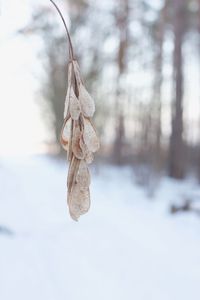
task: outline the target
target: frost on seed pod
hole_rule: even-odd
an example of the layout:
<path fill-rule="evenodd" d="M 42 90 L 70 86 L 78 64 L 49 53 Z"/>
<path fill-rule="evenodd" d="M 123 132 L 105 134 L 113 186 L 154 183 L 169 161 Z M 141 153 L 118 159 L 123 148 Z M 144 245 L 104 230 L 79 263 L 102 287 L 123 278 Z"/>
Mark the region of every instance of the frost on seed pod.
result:
<path fill-rule="evenodd" d="M 60 141 L 62 146 L 67 152 L 67 156 L 69 163 L 69 168 L 67 180 L 67 185 L 68 191 L 67 200 L 71 217 L 77 221 L 80 216 L 88 211 L 90 206 L 90 193 L 89 189 L 90 181 L 90 176 L 88 166 L 93 160 L 94 154 L 99 148 L 99 141 L 95 130 L 90 118 L 92 117 L 95 111 L 95 105 L 93 100 L 85 88 L 80 74 L 80 69 L 77 61 L 74 60 L 68 64 L 68 89 L 65 103 L 64 120 L 64 124 L 61 133 Z"/>

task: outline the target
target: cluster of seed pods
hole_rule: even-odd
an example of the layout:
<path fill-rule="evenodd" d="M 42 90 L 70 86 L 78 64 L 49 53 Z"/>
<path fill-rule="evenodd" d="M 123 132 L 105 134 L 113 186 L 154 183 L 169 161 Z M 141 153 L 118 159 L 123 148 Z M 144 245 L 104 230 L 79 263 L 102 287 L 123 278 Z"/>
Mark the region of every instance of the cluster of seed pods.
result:
<path fill-rule="evenodd" d="M 91 120 L 95 111 L 95 106 L 94 101 L 87 91 L 83 83 L 80 73 L 80 69 L 76 60 L 71 60 L 68 65 L 68 88 L 65 102 L 64 117 L 64 123 L 62 128 L 60 141 L 62 146 L 67 152 L 67 158 L 69 162 L 69 168 L 67 182 L 68 193 L 67 196 L 67 201 L 69 208 L 69 212 L 72 218 L 77 221 L 80 216 L 88 211 L 90 207 L 90 192 L 89 188 L 90 184 L 90 175 L 88 166 L 93 160 L 93 155 L 99 148 L 99 140 Z"/>

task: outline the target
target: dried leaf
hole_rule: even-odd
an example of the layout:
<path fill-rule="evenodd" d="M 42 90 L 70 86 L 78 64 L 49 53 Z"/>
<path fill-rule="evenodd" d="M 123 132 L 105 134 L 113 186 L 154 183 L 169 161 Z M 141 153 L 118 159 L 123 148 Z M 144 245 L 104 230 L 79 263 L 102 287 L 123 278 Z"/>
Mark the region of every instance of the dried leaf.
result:
<path fill-rule="evenodd" d="M 81 83 L 79 87 L 79 98 L 81 106 L 81 109 L 85 117 L 92 117 L 94 114 L 95 110 L 95 106 L 94 101 L 90 95 L 87 91 L 82 83 Z"/>
<path fill-rule="evenodd" d="M 78 120 L 78 119 L 80 115 L 81 110 L 79 101 L 76 96 L 72 87 L 71 87 L 70 91 L 70 95 L 69 110 L 71 116 L 73 120 Z"/>
<path fill-rule="evenodd" d="M 96 134 L 96 132 L 94 128 L 89 119 L 84 118 L 84 126 L 83 139 L 89 151 L 94 152 L 96 152 L 99 148 L 100 147 L 99 140 Z"/>
<path fill-rule="evenodd" d="M 64 149 L 64 150 L 68 151 L 69 147 L 69 145 L 71 137 L 71 127 L 72 123 L 70 118 L 64 121 L 64 124 L 61 131 L 60 141 L 62 146 Z"/>
<path fill-rule="evenodd" d="M 80 129 L 78 121 L 74 121 L 73 135 L 72 140 L 72 150 L 73 154 L 77 157 L 76 158 L 80 159 L 84 159 L 85 155 L 85 154 L 81 147 L 80 146 L 80 141 L 82 137 L 82 133 Z"/>
<path fill-rule="evenodd" d="M 69 202 L 68 200 L 69 206 L 69 211 L 72 218 L 76 221 L 77 221 L 80 216 L 80 215 L 84 214 L 89 210 L 90 206 L 90 196 L 89 189 L 87 188 L 81 188 L 79 184 L 75 184 L 73 187 L 71 192 L 69 196 Z"/>

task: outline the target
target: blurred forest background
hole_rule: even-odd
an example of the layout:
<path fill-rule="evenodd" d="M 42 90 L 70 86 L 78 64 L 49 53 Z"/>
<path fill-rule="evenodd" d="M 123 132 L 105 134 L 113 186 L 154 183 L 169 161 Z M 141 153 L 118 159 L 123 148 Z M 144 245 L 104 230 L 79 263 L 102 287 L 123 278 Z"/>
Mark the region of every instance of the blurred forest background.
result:
<path fill-rule="evenodd" d="M 50 0 L 0 0 L 0 75 L 1 79 L 0 100 L 0 300 L 58 300 L 111 300 L 150 300 L 200 300 L 199 282 L 200 274 L 200 201 L 200 0 L 54 0 L 63 13 L 70 31 L 76 57 L 79 63 L 86 88 L 96 101 L 96 111 L 94 120 L 101 142 L 101 149 L 95 156 L 95 162 L 91 167 L 91 210 L 78 223 L 71 220 L 67 209 L 67 164 L 66 155 L 60 147 L 59 138 L 63 122 L 64 105 L 67 87 L 68 42 L 63 24 Z"/>
<path fill-rule="evenodd" d="M 100 1 L 87 0 L 65 1 L 57 1 L 67 20 L 75 50 L 75 55 L 81 67 L 86 85 L 96 101 L 96 111 L 95 120 L 101 140 L 101 150 L 99 154 L 99 159 L 119 165 L 128 164 L 135 167 L 139 183 L 151 186 L 163 173 L 177 179 L 182 179 L 192 172 L 200 181 L 200 36 L 200 0 L 170 0 L 156 1 L 134 0 L 106 0 Z M 35 12 L 29 25 L 21 30 L 21 34 L 32 35 L 40 35 L 43 41 L 43 51 L 41 51 L 41 60 L 44 66 L 43 79 L 41 83 L 42 102 L 39 102 L 43 109 L 45 119 L 50 129 L 55 132 L 55 140 L 51 142 L 57 145 L 58 153 L 62 153 L 59 147 L 59 136 L 63 120 L 64 99 L 66 94 L 68 50 L 67 39 L 60 19 L 50 2 L 49 5 L 41 5 Z"/>

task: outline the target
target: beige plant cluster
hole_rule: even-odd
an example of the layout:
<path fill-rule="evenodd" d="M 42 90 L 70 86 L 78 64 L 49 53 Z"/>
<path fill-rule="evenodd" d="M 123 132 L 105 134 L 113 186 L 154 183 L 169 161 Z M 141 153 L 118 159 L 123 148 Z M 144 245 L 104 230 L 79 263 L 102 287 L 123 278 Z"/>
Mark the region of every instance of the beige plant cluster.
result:
<path fill-rule="evenodd" d="M 95 106 L 94 101 L 87 91 L 82 80 L 79 66 L 76 60 L 71 60 L 68 65 L 68 88 L 65 102 L 64 117 L 64 122 L 61 134 L 61 145 L 67 152 L 67 156 L 69 163 L 69 168 L 67 182 L 67 186 L 68 190 L 67 199 L 70 214 L 73 219 L 77 221 L 80 216 L 88 211 L 90 207 L 90 192 L 89 188 L 90 184 L 90 175 L 88 166 L 93 160 L 93 155 L 99 148 L 99 140 L 91 120 L 95 111 Z"/>

